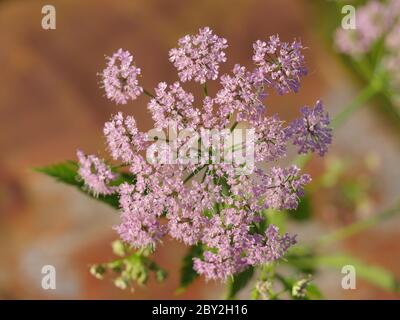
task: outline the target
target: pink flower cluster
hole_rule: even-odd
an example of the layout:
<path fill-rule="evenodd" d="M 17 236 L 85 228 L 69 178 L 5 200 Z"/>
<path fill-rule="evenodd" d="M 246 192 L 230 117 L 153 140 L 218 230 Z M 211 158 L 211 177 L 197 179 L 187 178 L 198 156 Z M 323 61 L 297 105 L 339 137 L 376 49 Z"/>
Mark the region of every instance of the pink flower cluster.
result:
<path fill-rule="evenodd" d="M 286 156 L 288 145 L 300 146 L 300 153 L 316 151 L 323 156 L 331 139 L 328 116 L 323 111 L 322 103 L 318 102 L 316 107 L 303 109 L 302 117 L 287 125 L 276 115 L 268 116 L 263 101 L 269 89 L 277 90 L 281 94 L 298 90 L 301 77 L 306 74 L 302 52 L 303 47 L 297 42 L 290 44 L 281 42 L 276 35 L 267 42 L 257 41 L 254 45 L 254 70 L 250 71 L 239 65 L 235 65 L 232 72 L 219 77 L 220 88 L 213 97 L 206 95 L 197 102 L 193 94 L 185 90 L 180 83 L 190 80 L 201 83 L 218 79 L 219 64 L 227 59 L 222 51 L 227 45 L 226 40 L 217 36 L 208 28 L 203 28 L 197 35 L 184 37 L 179 42 L 179 48 L 171 50 L 170 59 L 178 70 L 180 80 L 170 85 L 162 82 L 157 86 L 148 103 L 148 109 L 155 123 L 155 128 L 160 130 L 168 127 L 171 122 L 177 122 L 178 129 L 188 128 L 196 132 L 205 129 L 225 129 L 229 134 L 238 123 L 254 130 L 254 156 L 256 168 L 252 174 L 239 174 L 237 164 L 214 161 L 212 156 L 208 161 L 171 164 L 148 161 L 144 155 L 154 144 L 150 134 L 140 132 L 133 117 L 117 113 L 104 125 L 104 133 L 109 151 L 113 160 L 118 161 L 118 167 L 127 169 L 134 177 L 134 182 L 112 183 L 116 176 L 106 164 L 95 156 L 85 156 L 78 151 L 80 167 L 79 174 L 89 189 L 98 194 L 118 193 L 120 202 L 121 222 L 116 229 L 122 239 L 134 247 L 156 247 L 166 235 L 189 245 L 201 244 L 204 251 L 202 256 L 194 259 L 194 269 L 208 279 L 224 279 L 251 266 L 255 266 L 279 259 L 295 241 L 295 237 L 286 234 L 281 236 L 277 227 L 272 225 L 265 227 L 265 209 L 283 210 L 296 208 L 305 186 L 312 180 L 308 174 L 302 174 L 300 169 L 293 165 L 286 168 L 278 166 L 277 161 Z M 134 99 L 142 90 L 137 83 L 120 79 L 136 79 L 138 68 L 130 69 L 131 55 L 120 50 L 114 57 L 124 56 L 122 66 L 115 66 L 112 59 L 103 74 L 110 74 L 109 68 L 116 68 L 113 75 L 125 70 L 113 80 L 119 79 L 118 94 L 125 96 L 123 100 L 112 94 L 108 98 L 117 102 Z M 180 147 L 187 140 L 183 139 L 175 141 L 175 147 Z M 104 77 L 105 87 L 110 84 L 109 78 Z M 126 87 L 120 91 L 122 82 Z M 133 96 L 126 92 L 136 92 Z"/>
<path fill-rule="evenodd" d="M 175 121 L 178 125 L 180 129 L 187 128 L 194 128 L 200 123 L 200 112 L 194 106 L 193 108 L 194 98 L 193 94 L 187 92 L 182 88 L 180 83 L 176 82 L 169 86 L 164 82 L 160 82 L 155 90 L 156 96 L 152 99 L 148 105 L 148 108 L 152 115 L 156 128 L 166 128 L 170 122 Z"/>
<path fill-rule="evenodd" d="M 193 36 L 187 35 L 178 41 L 179 47 L 170 50 L 170 60 L 178 70 L 178 74 L 181 81 L 185 82 L 193 79 L 195 81 L 203 84 L 208 80 L 215 80 L 218 76 L 219 64 L 226 61 L 226 57 L 223 50 L 227 48 L 227 39 L 221 38 L 214 34 L 210 28 L 206 27 L 199 30 L 198 34 Z"/>
<path fill-rule="evenodd" d="M 141 74 L 141 70 L 132 64 L 133 58 L 130 52 L 120 49 L 112 56 L 107 58 L 108 61 L 107 66 L 101 74 L 103 84 L 107 98 L 113 101 L 117 104 L 125 104 L 130 100 L 136 99 L 143 91 L 143 90 L 138 84 L 137 76 Z"/>

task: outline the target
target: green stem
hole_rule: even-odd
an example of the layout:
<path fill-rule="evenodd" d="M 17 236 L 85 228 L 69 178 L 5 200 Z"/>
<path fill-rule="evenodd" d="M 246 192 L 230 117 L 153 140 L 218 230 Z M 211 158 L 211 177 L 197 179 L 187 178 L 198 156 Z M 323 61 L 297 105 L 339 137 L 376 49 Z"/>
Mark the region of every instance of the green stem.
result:
<path fill-rule="evenodd" d="M 149 97 L 151 98 L 155 98 L 155 96 L 151 93 L 145 89 L 143 89 L 143 93 Z"/>
<path fill-rule="evenodd" d="M 295 158 L 294 163 L 300 168 L 304 168 L 309 161 L 310 161 L 312 157 L 312 153 L 310 153 L 303 155 L 299 155 Z"/>
<path fill-rule="evenodd" d="M 201 183 L 203 183 L 204 182 L 208 172 L 208 167 L 204 172 L 204 174 L 202 178 Z"/>
<path fill-rule="evenodd" d="M 400 213 L 400 201 L 395 206 L 387 210 L 386 210 L 379 214 L 373 216 L 373 217 L 356 222 L 344 227 L 329 234 L 319 239 L 316 243 L 316 245 L 326 245 L 347 238 L 363 231 L 371 227 L 384 220 L 388 219 L 396 214 Z"/>
<path fill-rule="evenodd" d="M 230 129 L 231 132 L 233 132 L 233 130 L 237 127 L 238 123 L 236 120 Z"/>
<path fill-rule="evenodd" d="M 208 90 L 207 83 L 204 83 L 204 87 L 203 88 L 205 97 L 206 96 L 208 96 Z"/>
<path fill-rule="evenodd" d="M 185 178 L 184 183 L 185 184 L 189 181 L 198 173 L 204 168 L 207 166 L 205 165 L 202 166 L 196 169 Z"/>
<path fill-rule="evenodd" d="M 350 103 L 338 114 L 334 118 L 331 123 L 333 128 L 335 129 L 341 126 L 348 117 L 353 113 L 360 107 L 364 105 L 375 95 L 380 91 L 381 87 L 379 78 L 374 78 L 377 80 L 372 80 L 367 87 L 364 88 L 354 100 Z"/>

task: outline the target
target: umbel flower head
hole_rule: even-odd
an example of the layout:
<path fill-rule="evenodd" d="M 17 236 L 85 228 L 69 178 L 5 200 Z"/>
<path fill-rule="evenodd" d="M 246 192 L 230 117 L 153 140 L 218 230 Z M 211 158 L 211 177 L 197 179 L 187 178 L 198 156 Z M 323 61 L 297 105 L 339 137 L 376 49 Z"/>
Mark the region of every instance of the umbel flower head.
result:
<path fill-rule="evenodd" d="M 322 101 L 317 101 L 315 107 L 311 108 L 306 106 L 301 109 L 303 116 L 301 119 L 297 119 L 292 122 L 287 131 L 287 135 L 294 138 L 293 144 L 300 147 L 298 153 L 303 154 L 310 152 L 308 151 L 317 152 L 323 157 L 328 150 L 328 146 L 332 140 L 332 130 L 329 126 L 330 121 L 328 114 L 324 112 Z"/>
<path fill-rule="evenodd" d="M 101 74 L 103 84 L 107 98 L 113 101 L 117 104 L 125 104 L 130 100 L 135 100 L 143 91 L 142 87 L 139 86 L 137 77 L 142 71 L 133 64 L 133 57 L 129 52 L 122 49 L 120 49 L 110 57 L 107 57 L 108 62 L 106 67 Z"/>
<path fill-rule="evenodd" d="M 151 136 L 140 131 L 133 116 L 118 112 L 104 125 L 104 133 L 108 150 L 117 167 L 133 175 L 134 179 L 118 185 L 114 183 L 115 175 L 107 164 L 95 156 L 87 156 L 78 151 L 80 166 L 79 174 L 88 188 L 97 194 L 118 194 L 122 222 L 115 228 L 123 241 L 136 248 L 155 248 L 167 235 L 190 246 L 199 244 L 203 249 L 202 255 L 193 260 L 194 269 L 208 279 L 224 280 L 236 273 L 248 268 L 280 259 L 296 241 L 295 236 L 280 233 L 276 226 L 266 224 L 265 210 L 282 210 L 295 209 L 311 177 L 295 165 L 283 167 L 277 162 L 285 157 L 290 144 L 299 149 L 299 153 L 314 152 L 324 155 L 331 140 L 328 116 L 319 101 L 314 109 L 304 108 L 301 117 L 288 125 L 276 115 L 267 115 L 264 100 L 270 89 L 285 93 L 299 90 L 301 77 L 305 75 L 303 48 L 298 42 L 286 43 L 273 36 L 266 42 L 260 40 L 255 43 L 254 66 L 252 70 L 235 63 L 232 72 L 219 76 L 219 63 L 227 61 L 223 51 L 227 46 L 226 40 L 216 35 L 208 28 L 202 28 L 197 35 L 186 36 L 179 40 L 179 47 L 170 51 L 170 59 L 177 68 L 180 81 L 170 84 L 160 81 L 146 106 L 154 121 L 156 130 L 164 131 L 175 121 L 177 130 L 200 133 L 189 150 L 195 153 L 184 161 L 154 161 L 155 157 L 148 156 L 154 148 L 163 159 L 173 160 L 172 154 L 181 154 L 188 142 L 188 136 L 162 137 L 152 141 Z M 134 65 L 130 53 L 119 50 L 108 62 L 105 74 L 107 95 L 113 102 L 123 103 L 138 96 L 143 91 L 137 82 L 138 69 Z M 215 79 L 221 85 L 215 94 L 197 98 L 180 83 L 192 80 L 201 84 Z M 221 140 L 232 138 L 239 123 L 253 134 L 226 149 L 212 143 L 215 136 L 209 133 L 216 129 Z M 236 151 L 253 161 L 249 164 L 231 160 Z M 207 157 L 196 157 L 205 149 Z M 250 174 L 243 168 L 251 168 Z"/>
<path fill-rule="evenodd" d="M 170 50 L 169 56 L 171 61 L 177 69 L 179 77 L 182 82 L 185 82 L 193 79 L 195 81 L 203 84 L 208 80 L 214 80 L 218 78 L 219 64 L 226 61 L 225 53 L 223 50 L 227 48 L 227 39 L 221 38 L 214 34 L 210 28 L 206 27 L 201 29 L 197 35 L 187 35 L 178 41 L 179 47 Z"/>
<path fill-rule="evenodd" d="M 258 40 L 253 46 L 254 50 L 253 61 L 258 66 L 255 75 L 260 83 L 264 83 L 269 86 L 273 87 L 280 94 L 285 94 L 292 91 L 297 92 L 300 86 L 300 79 L 307 74 L 307 70 L 304 64 L 304 57 L 302 51 L 304 49 L 301 43 L 297 41 L 293 41 L 292 43 L 281 42 L 279 36 L 275 35 L 276 36 L 271 36 L 267 42 Z"/>

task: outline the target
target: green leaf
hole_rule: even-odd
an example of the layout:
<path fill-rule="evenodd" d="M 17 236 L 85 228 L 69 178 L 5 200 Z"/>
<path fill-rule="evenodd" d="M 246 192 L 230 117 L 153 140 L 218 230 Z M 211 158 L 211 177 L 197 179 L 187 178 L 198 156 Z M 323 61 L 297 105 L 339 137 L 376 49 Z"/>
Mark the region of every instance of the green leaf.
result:
<path fill-rule="evenodd" d="M 167 278 L 168 274 L 165 270 L 160 267 L 153 261 L 146 257 L 144 257 L 145 260 L 148 266 L 149 270 L 153 271 L 155 275 L 155 277 L 158 282 L 162 282 Z"/>
<path fill-rule="evenodd" d="M 246 286 L 250 280 L 251 280 L 254 273 L 254 267 L 250 267 L 248 268 L 242 272 L 235 275 L 233 277 L 229 282 L 228 287 L 227 299 L 235 299 L 236 296 L 239 291 L 246 287 Z"/>
<path fill-rule="evenodd" d="M 305 155 L 298 155 L 294 160 L 294 165 L 295 163 L 298 167 L 303 168 L 305 167 L 307 163 L 311 160 L 313 154 L 309 153 Z"/>
<path fill-rule="evenodd" d="M 288 216 L 288 215 L 287 211 L 277 211 L 273 209 L 268 209 L 263 211 L 267 220 L 268 224 L 272 224 L 278 227 L 281 233 L 285 232 L 285 227 Z"/>
<path fill-rule="evenodd" d="M 85 189 L 83 181 L 78 179 L 78 173 L 79 165 L 74 161 L 66 161 L 66 162 L 50 165 L 45 167 L 35 168 L 34 170 L 41 173 L 45 174 L 54 178 L 58 181 L 66 184 L 71 185 L 77 188 L 82 192 L 94 199 L 101 201 L 117 209 L 119 208 L 119 200 L 117 194 L 107 195 L 102 195 L 96 196 L 92 195 L 89 191 Z M 125 173 L 119 173 L 120 175 L 118 179 L 113 184 L 118 185 L 123 182 L 127 181 L 131 182 L 135 180 L 133 176 L 129 174 Z"/>
<path fill-rule="evenodd" d="M 304 196 L 301 198 L 298 206 L 297 209 L 288 211 L 289 215 L 290 218 L 299 221 L 304 221 L 309 220 L 312 216 L 312 208 L 310 196 L 308 192 L 306 192 Z"/>
<path fill-rule="evenodd" d="M 315 256 L 315 253 L 313 249 L 307 246 L 303 246 L 298 244 L 288 249 L 290 250 L 285 254 L 283 262 L 305 274 L 316 274 L 316 267 L 312 264 L 308 263 L 304 263 L 304 261 L 307 261 Z"/>
<path fill-rule="evenodd" d="M 180 272 L 180 285 L 178 289 L 176 291 L 177 294 L 184 292 L 189 285 L 198 277 L 198 273 L 193 269 L 193 258 L 197 257 L 201 257 L 203 253 L 203 247 L 200 245 L 195 245 L 191 247 L 186 255 L 183 259 L 183 263 Z"/>
<path fill-rule="evenodd" d="M 314 283 L 310 283 L 307 288 L 306 296 L 310 299 L 314 300 L 318 300 L 323 299 L 323 296 L 319 289 Z"/>
<path fill-rule="evenodd" d="M 74 185 L 79 187 L 83 186 L 83 182 L 77 180 L 77 172 L 79 168 L 77 163 L 73 161 L 65 161 L 67 162 L 46 166 L 47 167 L 34 168 L 35 171 L 42 173 L 55 178 L 56 180 L 67 184 Z"/>

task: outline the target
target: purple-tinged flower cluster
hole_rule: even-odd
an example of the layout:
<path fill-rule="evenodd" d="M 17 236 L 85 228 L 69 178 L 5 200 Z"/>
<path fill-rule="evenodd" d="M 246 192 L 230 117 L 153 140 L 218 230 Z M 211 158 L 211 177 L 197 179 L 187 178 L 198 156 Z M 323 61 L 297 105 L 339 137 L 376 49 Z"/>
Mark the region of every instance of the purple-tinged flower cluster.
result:
<path fill-rule="evenodd" d="M 152 152 L 163 159 L 171 157 L 173 149 L 180 152 L 185 146 L 188 137 L 158 137 L 152 141 L 153 134 L 140 132 L 133 117 L 119 112 L 104 125 L 104 132 L 108 150 L 122 172 L 132 174 L 132 181 L 110 186 L 115 176 L 104 162 L 93 156 L 85 157 L 82 153 L 78 153 L 80 164 L 79 174 L 89 189 L 98 194 L 118 194 L 121 214 L 121 223 L 115 227 L 121 238 L 133 247 L 155 247 L 167 235 L 188 245 L 200 245 L 204 250 L 202 255 L 194 259 L 194 269 L 208 279 L 225 279 L 249 267 L 267 263 L 281 258 L 295 241 L 295 237 L 286 234 L 281 236 L 277 227 L 272 225 L 265 227 L 265 209 L 284 210 L 296 208 L 305 186 L 312 180 L 308 174 L 302 174 L 297 166 L 280 167 L 277 161 L 285 157 L 290 142 L 300 147 L 300 153 L 314 151 L 324 155 L 331 140 L 329 119 L 319 101 L 314 109 L 305 108 L 301 118 L 288 125 L 276 115 L 268 116 L 263 100 L 267 97 L 267 89 L 275 89 L 281 94 L 298 90 L 301 78 L 306 72 L 301 44 L 295 41 L 291 44 L 281 42 L 276 35 L 267 42 L 257 41 L 255 45 L 254 70 L 236 64 L 230 73 L 218 76 L 218 64 L 227 60 L 222 50 L 227 47 L 226 40 L 214 35 L 210 29 L 204 27 L 197 36 L 186 36 L 179 41 L 179 48 L 171 50 L 170 59 L 178 69 L 181 82 L 175 82 L 171 85 L 161 82 L 154 90 L 147 107 L 154 121 L 156 131 L 171 130 L 170 124 L 176 123 L 174 129 L 200 133 L 206 130 L 211 136 L 210 140 L 201 135 L 194 150 L 195 155 L 205 150 L 210 157 L 198 159 L 189 157 L 189 161 L 178 161 L 173 163 L 153 161 Z M 230 145 L 228 151 L 242 152 L 253 143 L 252 163 L 235 162 L 222 146 L 211 143 L 214 138 L 225 140 L 235 135 L 235 126 L 241 126 L 255 133 L 239 143 Z M 203 83 L 207 80 L 217 80 L 220 86 L 215 95 L 205 96 L 197 101 L 194 95 L 183 88 L 181 83 L 190 79 Z M 118 51 L 107 68 L 122 69 L 114 64 L 122 56 L 124 70 L 133 64 L 129 54 Z M 121 102 L 113 95 L 109 95 L 110 100 Z M 210 133 L 215 129 L 218 134 Z M 135 87 L 141 89 L 135 81 Z"/>
<path fill-rule="evenodd" d="M 301 43 L 297 41 L 293 41 L 292 43 L 281 42 L 278 35 L 271 36 L 268 42 L 257 40 L 253 46 L 254 50 L 253 61 L 258 67 L 255 73 L 255 78 L 260 82 L 272 87 L 280 94 L 285 94 L 291 92 L 298 92 L 300 85 L 300 79 L 308 73 L 304 63 L 304 57 L 302 53 L 303 47 Z"/>
<path fill-rule="evenodd" d="M 324 112 L 322 101 L 317 101 L 314 108 L 304 107 L 301 110 L 303 118 L 294 120 L 288 128 L 287 133 L 288 137 L 293 138 L 293 144 L 300 147 L 298 151 L 300 154 L 304 154 L 310 151 L 316 152 L 323 157 L 328 150 L 328 146 L 332 141 L 332 129 L 329 127 L 330 121 L 328 114 Z"/>
<path fill-rule="evenodd" d="M 169 56 L 171 61 L 177 69 L 179 77 L 182 82 L 193 80 L 203 84 L 208 80 L 213 80 L 217 79 L 219 70 L 219 64 L 226 61 L 225 53 L 223 50 L 227 48 L 227 39 L 221 38 L 214 34 L 210 28 L 206 27 L 199 30 L 199 33 L 195 35 L 187 35 L 178 41 L 179 47 L 170 50 Z"/>
<path fill-rule="evenodd" d="M 105 195 L 114 193 L 116 191 L 115 187 L 110 186 L 110 183 L 117 178 L 117 174 L 113 173 L 111 169 L 105 162 L 94 155 L 85 155 L 81 150 L 77 150 L 77 155 L 79 162 L 79 168 L 78 172 L 80 176 L 83 180 L 85 184 L 89 191 L 96 195 L 101 194 Z"/>
<path fill-rule="evenodd" d="M 293 165 L 288 168 L 272 167 L 268 175 L 263 172 L 258 172 L 259 178 L 259 183 L 254 185 L 253 192 L 262 204 L 264 208 L 270 208 L 278 210 L 293 209 L 297 208 L 300 197 L 304 195 L 304 186 L 311 182 L 311 177 L 307 174 L 300 174 L 300 170 L 297 166 Z"/>
<path fill-rule="evenodd" d="M 102 77 L 102 82 L 106 93 L 106 97 L 117 104 L 125 104 L 130 100 L 135 100 L 143 91 L 142 87 L 139 86 L 137 77 L 141 74 L 141 70 L 132 64 L 133 58 L 129 52 L 119 49 L 113 56 L 107 57 L 108 61 L 107 66 L 103 71 L 101 75 Z"/>

